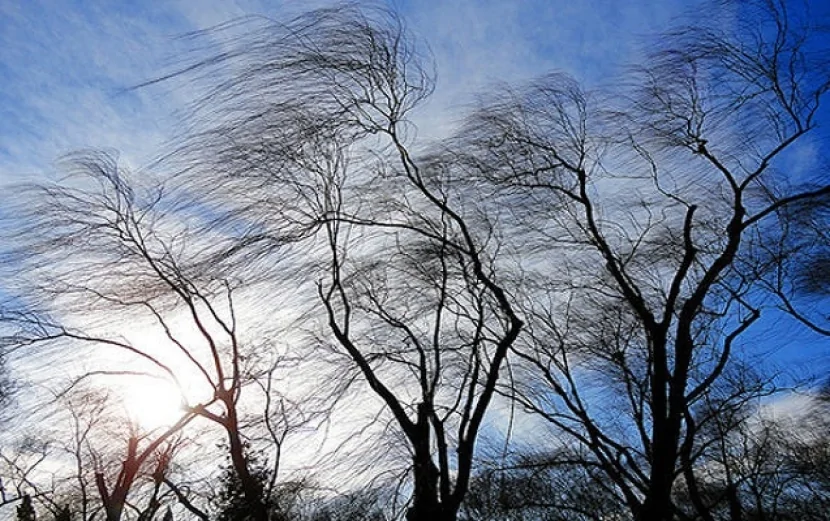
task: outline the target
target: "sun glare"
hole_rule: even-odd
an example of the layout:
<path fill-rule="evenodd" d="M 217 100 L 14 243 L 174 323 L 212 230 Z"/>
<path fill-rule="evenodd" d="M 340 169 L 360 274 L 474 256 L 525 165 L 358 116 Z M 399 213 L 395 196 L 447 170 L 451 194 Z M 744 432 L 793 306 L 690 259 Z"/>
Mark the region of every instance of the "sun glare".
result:
<path fill-rule="evenodd" d="M 166 381 L 152 378 L 144 378 L 130 384 L 125 390 L 124 403 L 130 418 L 141 428 L 147 430 L 153 430 L 165 428 L 171 426 L 185 414 L 182 405 L 182 395 L 177 387 Z"/>

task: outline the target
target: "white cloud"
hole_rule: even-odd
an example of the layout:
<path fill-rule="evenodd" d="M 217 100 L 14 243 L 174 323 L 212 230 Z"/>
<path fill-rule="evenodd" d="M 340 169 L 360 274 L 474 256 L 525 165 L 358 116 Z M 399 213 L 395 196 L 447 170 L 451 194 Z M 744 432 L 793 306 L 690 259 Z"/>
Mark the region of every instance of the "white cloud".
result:
<path fill-rule="evenodd" d="M 180 42 L 174 37 L 189 31 L 202 29 L 247 13 L 286 18 L 312 6 L 327 5 L 333 2 L 182 0 L 167 4 L 117 5 L 102 0 L 76 3 L 35 0 L 22 3 L 0 2 L 0 44 L 3 48 L 0 65 L 5 80 L 0 87 L 0 183 L 38 176 L 57 156 L 82 147 L 106 147 L 118 149 L 131 162 L 143 163 L 153 157 L 176 128 L 173 113 L 189 101 L 187 91 L 165 85 L 130 91 L 122 90 L 154 77 L 177 60 Z M 628 2 L 622 5 L 610 0 L 502 2 L 491 0 L 459 0 L 448 2 L 392 2 L 410 23 L 414 32 L 431 45 L 439 69 L 439 88 L 434 99 L 419 116 L 422 135 L 443 135 L 471 94 L 499 81 L 522 81 L 551 69 L 560 69 L 592 82 L 604 80 L 617 63 L 625 61 L 634 52 L 636 35 L 661 28 L 679 9 L 683 2 L 663 3 L 656 9 L 652 2 Z"/>

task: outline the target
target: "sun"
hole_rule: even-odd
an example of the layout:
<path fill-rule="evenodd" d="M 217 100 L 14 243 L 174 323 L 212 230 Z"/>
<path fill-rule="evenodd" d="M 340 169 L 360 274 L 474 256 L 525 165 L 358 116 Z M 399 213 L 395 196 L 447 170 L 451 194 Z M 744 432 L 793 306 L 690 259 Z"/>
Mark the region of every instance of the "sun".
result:
<path fill-rule="evenodd" d="M 124 395 L 124 405 L 128 415 L 135 424 L 144 430 L 150 431 L 167 428 L 175 424 L 185 413 L 181 391 L 172 383 L 163 379 L 146 377 L 138 379 L 125 386 Z"/>

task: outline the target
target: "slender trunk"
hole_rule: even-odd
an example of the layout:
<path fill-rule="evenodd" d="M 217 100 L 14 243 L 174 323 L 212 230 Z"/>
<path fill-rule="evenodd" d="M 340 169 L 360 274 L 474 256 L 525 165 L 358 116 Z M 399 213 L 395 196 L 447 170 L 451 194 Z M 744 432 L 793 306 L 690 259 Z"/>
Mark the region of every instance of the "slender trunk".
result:
<path fill-rule="evenodd" d="M 269 521 L 268 509 L 265 503 L 263 484 L 251 473 L 244 447 L 239 431 L 237 418 L 234 410 L 228 405 L 228 416 L 226 425 L 232 466 L 241 486 L 246 503 L 250 509 L 250 520 L 255 521 Z"/>
<path fill-rule="evenodd" d="M 424 521 L 440 519 L 441 506 L 438 497 L 438 488 L 439 472 L 432 459 L 428 413 L 429 415 L 428 405 L 421 403 L 417 409 L 417 418 L 411 440 L 413 447 L 413 469 L 414 489 L 412 506 L 408 509 L 406 517 L 408 521 Z"/>
<path fill-rule="evenodd" d="M 121 470 L 111 491 L 109 489 L 106 483 L 104 473 L 99 471 L 95 473 L 95 478 L 100 497 L 103 504 L 107 521 L 120 521 L 127 498 L 138 471 L 142 460 L 136 457 L 137 447 L 137 439 L 133 437 L 128 441 L 128 447 L 127 456 L 122 464 Z"/>
<path fill-rule="evenodd" d="M 107 496 L 106 498 L 102 497 L 106 518 L 107 521 L 120 521 L 123 513 L 123 509 L 126 503 L 126 498 L 129 491 L 129 486 L 125 487 L 119 487 L 114 490 L 112 494 Z"/>
<path fill-rule="evenodd" d="M 123 503 L 116 503 L 105 506 L 105 510 L 106 516 L 107 521 L 119 521 L 121 517 L 123 509 Z"/>
<path fill-rule="evenodd" d="M 414 458 L 414 491 L 412 504 L 407 513 L 407 521 L 436 521 L 442 518 L 442 506 L 437 497 L 437 484 L 438 470 L 427 456 L 426 460 L 421 454 L 417 454 Z"/>
<path fill-rule="evenodd" d="M 738 492 L 738 488 L 734 483 L 730 482 L 727 486 L 726 495 L 729 506 L 730 521 L 742 521 L 743 517 L 742 512 L 742 507 Z"/>

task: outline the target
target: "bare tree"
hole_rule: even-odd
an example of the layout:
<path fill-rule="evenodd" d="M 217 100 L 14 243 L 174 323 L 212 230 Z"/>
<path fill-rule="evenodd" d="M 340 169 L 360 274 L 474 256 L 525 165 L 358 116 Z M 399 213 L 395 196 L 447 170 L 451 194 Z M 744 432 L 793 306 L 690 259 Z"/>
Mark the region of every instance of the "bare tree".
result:
<path fill-rule="evenodd" d="M 585 457 L 574 450 L 561 449 L 550 452 L 540 452 L 538 447 L 523 446 L 515 444 L 509 458 L 503 458 L 499 465 L 481 468 L 475 475 L 470 492 L 462 510 L 464 519 L 485 521 L 498 519 L 560 521 L 599 521 L 603 519 L 625 519 L 625 507 L 613 487 L 608 485 L 604 475 L 599 469 L 584 466 Z"/>
<path fill-rule="evenodd" d="M 756 255 L 759 237 L 787 226 L 786 209 L 805 202 L 827 201 L 830 186 L 819 181 L 798 185 L 788 180 L 785 152 L 796 148 L 818 125 L 819 106 L 830 85 L 830 69 L 822 40 L 809 38 L 815 28 L 807 14 L 792 13 L 783 1 L 733 5 L 740 13 L 735 27 L 725 31 L 699 24 L 663 35 L 647 59 L 616 91 L 590 93 L 562 75 L 549 76 L 522 90 L 505 89 L 488 97 L 459 135 L 448 160 L 466 178 L 489 183 L 500 191 L 502 204 L 516 209 L 515 248 L 525 248 L 527 333 L 517 353 L 528 366 L 525 383 L 517 389 L 518 400 L 588 451 L 585 466 L 601 468 L 616 487 L 636 520 L 664 520 L 687 517 L 672 500 L 679 477 L 694 484 L 699 422 L 695 410 L 732 362 L 741 336 L 761 315 L 760 274 L 769 272 L 765 256 Z M 696 516 L 712 519 L 703 502 L 695 502 Z"/>
<path fill-rule="evenodd" d="M 44 419 L 57 427 L 41 431 L 40 436 L 52 449 L 51 466 L 54 470 L 49 478 L 55 490 L 41 503 L 56 517 L 64 510 L 84 521 L 92 520 L 103 511 L 108 518 L 119 517 L 126 506 L 128 497 L 135 499 L 137 489 L 148 473 L 147 469 L 160 449 L 174 433 L 161 436 L 158 442 L 147 436 L 140 436 L 118 412 L 112 393 L 107 393 L 79 384 L 66 391 L 48 397 L 51 403 L 43 403 L 43 409 L 52 412 Z"/>
<path fill-rule="evenodd" d="M 26 498 L 30 505 L 33 498 L 37 500 L 44 498 L 48 499 L 52 491 L 48 485 L 44 487 L 34 476 L 47 458 L 49 453 L 49 445 L 31 438 L 25 438 L 10 448 L 6 447 L 0 453 L 0 507 L 17 504 Z"/>
<path fill-rule="evenodd" d="M 117 450 L 106 450 L 107 445 L 118 446 L 123 439 L 124 430 L 117 428 L 117 417 L 111 407 L 112 401 L 104 394 L 83 390 L 79 386 L 67 394 L 49 397 L 42 410 L 52 411 L 28 423 L 20 420 L 15 427 L 28 432 L 35 425 L 38 429 L 36 434 L 27 434 L 17 440 L 8 453 L 1 455 L 7 470 L 3 473 L 6 478 L 16 478 L 29 497 L 43 510 L 55 515 L 65 508 L 84 520 L 92 519 L 103 510 L 123 509 L 127 495 L 138 481 L 143 478 L 142 469 L 144 461 L 153 454 L 153 446 L 144 454 L 136 453 L 140 440 L 131 435 L 131 451 L 125 461 L 121 462 L 123 455 Z M 118 471 L 109 472 L 112 460 L 118 460 L 119 475 L 112 494 L 109 494 L 110 476 Z M 72 425 L 68 428 L 58 429 L 46 428 L 47 423 L 68 423 Z M 96 481 L 99 489 L 100 494 L 96 494 Z"/>
<path fill-rule="evenodd" d="M 191 235 L 187 227 L 202 216 L 178 211 L 161 184 L 141 186 L 106 153 L 88 152 L 68 157 L 65 164 L 77 182 L 66 181 L 59 185 L 32 187 L 25 196 L 28 206 L 21 209 L 26 231 L 17 235 L 22 255 L 15 260 L 30 269 L 25 299 L 33 310 L 6 318 L 20 327 L 6 339 L 17 345 L 51 350 L 52 354 L 90 346 L 92 356 L 106 358 L 106 352 L 132 356 L 133 367 L 118 370 L 103 364 L 80 375 L 76 382 L 112 375 L 154 375 L 176 384 L 183 394 L 168 397 L 173 404 L 182 403 L 181 418 L 167 429 L 149 433 L 146 447 L 140 447 L 143 435 L 132 436 L 116 480 L 108 485 L 101 474 L 96 483 L 110 521 L 119 519 L 138 469 L 172 436 L 197 417 L 209 420 L 224 432 L 233 469 L 241 483 L 254 520 L 267 520 L 265 485 L 252 476 L 244 426 L 252 427 L 240 398 L 243 388 L 268 370 L 257 366 L 257 351 L 265 346 L 276 360 L 279 347 L 271 331 L 257 330 L 258 339 L 240 333 L 234 282 L 207 262 L 211 250 L 222 238 Z M 272 417 L 273 407 L 265 412 L 271 441 L 282 443 L 289 420 Z M 155 340 L 126 335 L 125 320 L 145 336 L 155 335 Z M 276 388 L 267 388 L 267 400 L 278 401 Z M 187 393 L 195 393 L 197 403 L 187 403 Z"/>
<path fill-rule="evenodd" d="M 143 438 L 135 435 L 128 437 L 126 450 L 116 472 L 108 478 L 106 470 L 100 462 L 96 462 L 95 483 L 98 495 L 102 503 L 107 521 L 119 521 L 126 506 L 132 506 L 128 500 L 143 470 L 151 479 L 152 484 L 146 506 L 134 508 L 138 511 L 140 520 L 151 519 L 160 506 L 159 492 L 175 444 L 165 444 L 173 433 L 179 430 L 181 426 L 176 425 L 167 431 L 171 434 L 155 437 L 142 444 Z M 149 465 L 152 470 L 145 468 Z"/>
<path fill-rule="evenodd" d="M 418 160 L 412 149 L 410 112 L 432 92 L 432 71 L 398 18 L 392 13 L 349 5 L 311 12 L 285 25 L 268 20 L 244 20 L 209 33 L 223 37 L 224 52 L 186 69 L 210 85 L 195 111 L 201 130 L 188 138 L 173 160 L 185 157 L 190 190 L 202 194 L 219 217 L 210 225 L 237 233 L 239 243 L 225 255 L 229 263 L 246 270 L 261 267 L 290 247 L 304 247 L 310 261 L 304 265 L 306 283 L 315 281 L 325 325 L 313 338 L 346 358 L 352 371 L 341 372 L 343 386 L 360 380 L 381 401 L 402 445 L 409 451 L 412 500 L 406 518 L 454 520 L 469 486 L 477 439 L 507 355 L 523 326 L 499 277 L 496 261 L 500 242 L 494 220 L 454 188 L 447 171 L 428 157 Z"/>
<path fill-rule="evenodd" d="M 733 521 L 745 519 L 819 519 L 825 517 L 829 498 L 826 477 L 827 446 L 826 439 L 826 411 L 816 396 L 804 395 L 789 395 L 801 403 L 775 415 L 771 406 L 751 407 L 735 416 L 724 414 L 719 416 L 714 428 L 720 434 L 715 437 L 716 442 L 707 447 L 699 465 L 698 478 L 699 496 L 707 502 L 709 514 L 712 518 Z"/>
<path fill-rule="evenodd" d="M 646 62 L 610 92 L 588 92 L 563 75 L 550 75 L 521 90 L 502 86 L 487 96 L 453 140 L 419 149 L 410 116 L 433 91 L 431 64 L 394 13 L 350 4 L 311 12 L 285 24 L 262 18 L 244 18 L 193 36 L 198 57 L 169 77 L 189 78 L 201 93 L 187 132 L 165 163 L 180 169 L 172 200 L 162 184 L 141 185 L 105 153 L 78 154 L 70 162 L 81 183 L 38 188 L 21 211 L 30 225 L 16 237 L 31 283 L 23 293 L 32 305 L 50 309 L 59 320 L 26 311 L 15 318 L 22 330 L 9 338 L 17 345 L 97 346 L 130 354 L 152 371 L 184 386 L 186 374 L 194 374 L 204 392 L 166 437 L 198 416 L 218 425 L 227 439 L 235 504 L 257 521 L 285 510 L 268 502 L 279 495 L 276 475 L 293 405 L 273 388 L 276 365 L 262 364 L 263 353 L 282 354 L 278 323 L 298 317 L 289 342 L 338 368 L 307 403 L 316 411 L 347 404 L 346 392 L 380 408 L 360 431 L 381 430 L 393 455 L 405 450 L 407 520 L 457 520 L 474 478 L 476 445 L 497 391 L 547 422 L 561 436 L 536 464 L 549 467 L 543 477 L 516 475 L 532 502 L 567 486 L 566 500 L 545 503 L 551 516 L 586 518 L 596 515 L 577 503 L 589 500 L 618 516 L 617 499 L 635 520 L 716 519 L 726 503 L 732 519 L 742 516 L 743 503 L 733 497 L 749 479 L 727 476 L 723 494 L 713 493 L 707 462 L 732 470 L 725 443 L 742 430 L 744 404 L 767 393 L 766 385 L 737 377 L 743 334 L 762 317 L 764 288 L 786 294 L 769 281 L 794 251 L 771 243 L 787 235 L 795 207 L 827 204 L 830 186 L 817 177 L 800 184 L 787 179 L 787 155 L 817 128 L 822 98 L 830 87 L 830 59 L 820 40 L 810 40 L 811 20 L 774 0 L 734 5 L 736 26 L 723 30 L 700 24 L 664 35 Z M 266 398 L 259 433 L 276 448 L 265 478 L 253 468 L 241 396 L 256 384 Z M 122 333 L 95 311 L 130 320 L 142 318 L 159 333 L 167 350 L 163 354 Z M 242 332 L 245 297 L 256 299 L 264 329 Z M 175 483 L 160 477 L 187 508 L 203 520 L 206 516 Z M 519 378 L 499 388 L 511 352 Z M 150 454 L 130 445 L 124 472 Z M 124 487 L 100 488 L 102 497 L 125 496 Z"/>

